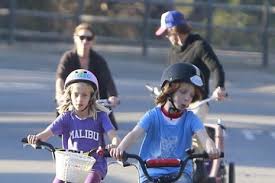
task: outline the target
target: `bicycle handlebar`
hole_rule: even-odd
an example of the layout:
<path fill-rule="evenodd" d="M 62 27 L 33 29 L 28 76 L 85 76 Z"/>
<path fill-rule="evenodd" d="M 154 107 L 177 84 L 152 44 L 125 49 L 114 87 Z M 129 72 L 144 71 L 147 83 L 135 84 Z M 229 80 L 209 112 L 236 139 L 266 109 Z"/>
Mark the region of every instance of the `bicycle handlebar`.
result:
<path fill-rule="evenodd" d="M 127 161 L 129 159 L 133 159 L 137 160 L 145 176 L 146 176 L 149 181 L 155 182 L 156 180 L 156 179 L 150 176 L 147 170 L 148 168 L 169 167 L 180 167 L 179 171 L 177 175 L 173 177 L 165 176 L 158 177 L 157 180 L 162 180 L 160 181 L 163 182 L 173 182 L 179 179 L 181 176 L 188 160 L 197 158 L 201 158 L 205 159 L 209 158 L 209 156 L 206 152 L 197 154 L 198 153 L 194 153 L 190 150 L 187 150 L 187 157 L 183 160 L 175 158 L 165 158 L 149 159 L 144 161 L 139 155 L 127 153 L 128 152 L 124 152 L 122 158 L 123 166 L 128 166 Z M 103 152 L 105 158 L 106 157 L 110 157 L 110 155 L 109 151 L 105 149 Z M 224 153 L 222 151 L 219 157 L 219 158 L 223 158 L 224 157 Z"/>
<path fill-rule="evenodd" d="M 205 99 L 197 102 L 198 103 L 195 103 L 188 107 L 189 110 L 193 110 L 200 107 L 202 105 L 207 103 L 211 101 L 215 101 L 216 99 L 216 97 L 212 96 L 210 97 Z"/>
<path fill-rule="evenodd" d="M 95 101 L 97 102 L 95 103 L 100 104 L 106 107 L 112 107 L 112 105 L 108 99 L 99 99 Z"/>
<path fill-rule="evenodd" d="M 161 95 L 160 94 L 160 92 L 158 88 L 156 87 L 154 87 L 148 84 L 145 85 L 145 86 L 151 93 L 152 94 L 155 96 Z"/>
<path fill-rule="evenodd" d="M 196 103 L 192 104 L 192 106 L 188 107 L 188 110 L 193 110 L 200 107 L 202 105 L 211 101 L 213 101 L 217 100 L 217 97 L 212 95 L 211 97 L 210 95 L 210 97 L 200 101 Z M 145 86 L 149 91 L 152 94 L 156 97 L 160 95 L 160 93 L 161 93 L 157 87 L 154 87 L 148 84 L 145 85 Z M 228 97 L 228 93 L 226 93 L 225 97 Z"/>
<path fill-rule="evenodd" d="M 35 148 L 36 149 L 45 149 L 49 150 L 49 151 L 54 153 L 55 151 L 55 149 L 53 145 L 49 143 L 38 140 L 36 144 L 29 144 L 27 138 L 25 137 L 26 138 L 22 138 L 21 142 L 25 145 L 29 145 Z"/>
<path fill-rule="evenodd" d="M 123 156 L 123 160 L 127 161 L 128 158 L 136 159 L 139 163 L 144 174 L 148 179 L 150 181 L 155 181 L 155 178 L 151 177 L 148 172 L 147 170 L 148 168 L 167 167 L 180 167 L 179 171 L 177 175 L 173 177 L 166 177 L 168 176 L 163 177 L 159 177 L 156 179 L 160 180 L 163 180 L 163 182 L 174 182 L 178 180 L 181 176 L 186 165 L 188 160 L 198 158 L 209 158 L 209 156 L 206 152 L 199 154 L 190 154 L 184 159 L 183 160 L 174 158 L 170 158 L 154 159 L 150 159 L 145 161 L 139 156 L 135 154 L 131 154 L 124 152 Z M 224 157 L 224 153 L 223 152 L 220 154 L 220 158 Z"/>
<path fill-rule="evenodd" d="M 24 146 L 30 146 L 34 148 L 35 149 L 45 149 L 52 153 L 53 157 L 54 160 L 55 158 L 55 152 L 56 150 L 61 151 L 66 151 L 76 153 L 82 153 L 84 152 L 80 152 L 82 151 L 74 150 L 69 150 L 67 149 L 55 148 L 52 144 L 39 140 L 35 143 L 37 144 L 29 144 L 27 138 L 25 137 L 21 139 L 21 143 L 22 142 Z M 87 156 L 92 156 L 94 152 L 95 153 L 96 153 L 100 155 L 102 155 L 104 154 L 101 154 L 101 150 L 96 148 L 97 149 L 93 149 L 88 152 L 86 152 L 83 154 L 89 155 Z"/>

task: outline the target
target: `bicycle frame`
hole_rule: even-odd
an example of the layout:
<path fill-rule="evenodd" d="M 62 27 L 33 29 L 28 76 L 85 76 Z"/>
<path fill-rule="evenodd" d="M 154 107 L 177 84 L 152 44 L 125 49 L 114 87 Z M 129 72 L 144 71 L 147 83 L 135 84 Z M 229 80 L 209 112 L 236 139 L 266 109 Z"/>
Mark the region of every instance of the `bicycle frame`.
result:
<path fill-rule="evenodd" d="M 219 124 L 204 124 L 207 130 L 211 129 L 214 130 L 215 133 L 213 137 L 215 138 L 213 139 L 215 143 L 217 148 L 222 152 L 224 152 L 224 129 L 225 127 L 221 124 L 217 123 Z M 214 161 L 213 159 L 211 171 L 209 173 L 209 177 L 216 177 L 218 174 L 219 169 L 222 162 L 222 160 L 220 159 L 215 159 Z"/>

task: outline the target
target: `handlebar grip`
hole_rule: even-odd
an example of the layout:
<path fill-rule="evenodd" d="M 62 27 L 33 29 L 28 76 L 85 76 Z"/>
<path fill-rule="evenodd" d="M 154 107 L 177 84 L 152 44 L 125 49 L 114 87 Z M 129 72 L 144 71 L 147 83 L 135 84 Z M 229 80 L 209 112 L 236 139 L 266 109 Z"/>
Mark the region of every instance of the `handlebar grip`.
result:
<path fill-rule="evenodd" d="M 128 160 L 129 156 L 129 154 L 124 151 L 122 157 L 122 162 L 126 162 Z"/>
<path fill-rule="evenodd" d="M 202 156 L 200 157 L 205 158 L 207 158 L 205 159 L 209 158 L 209 154 L 207 152 L 203 152 Z"/>
<path fill-rule="evenodd" d="M 36 145 L 38 146 L 43 145 L 48 146 L 48 143 L 42 142 L 41 140 L 37 140 Z M 21 142 L 24 143 L 28 144 L 29 143 L 27 137 L 25 137 L 21 139 Z"/>
<path fill-rule="evenodd" d="M 208 153 L 204 152 L 200 154 L 191 154 L 189 158 L 193 159 L 196 158 L 203 158 L 208 159 L 209 157 Z M 223 158 L 224 156 L 224 152 L 221 152 L 218 158 Z"/>
<path fill-rule="evenodd" d="M 97 152 L 101 154 L 98 155 L 103 155 L 103 157 L 111 157 L 110 152 L 106 149 L 102 150 L 101 152 Z"/>
<path fill-rule="evenodd" d="M 25 137 L 21 139 L 21 142 L 24 143 L 28 143 L 28 141 L 26 137 Z"/>
<path fill-rule="evenodd" d="M 112 107 L 112 103 L 107 99 L 100 99 L 96 100 L 96 103 L 102 105 L 106 107 Z"/>
<path fill-rule="evenodd" d="M 209 158 L 209 154 L 205 152 L 204 152 L 202 156 L 200 157 L 205 158 L 207 158 L 205 159 Z M 220 154 L 218 158 L 224 158 L 224 152 L 220 152 Z"/>
<path fill-rule="evenodd" d="M 25 137 L 21 139 L 21 142 L 27 145 L 33 146 L 33 148 L 38 149 L 40 149 L 44 147 L 47 147 L 49 151 L 50 150 L 51 152 L 55 152 L 55 149 L 53 145 L 49 143 L 41 141 L 42 140 L 37 140 L 36 144 L 30 144 L 28 143 L 28 139 Z"/>

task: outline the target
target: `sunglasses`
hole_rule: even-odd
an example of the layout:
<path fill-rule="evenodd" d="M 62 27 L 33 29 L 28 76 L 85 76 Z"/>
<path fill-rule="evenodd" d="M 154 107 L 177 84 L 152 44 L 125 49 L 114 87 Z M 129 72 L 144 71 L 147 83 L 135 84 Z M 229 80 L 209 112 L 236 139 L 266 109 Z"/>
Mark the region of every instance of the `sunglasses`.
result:
<path fill-rule="evenodd" d="M 83 41 L 85 39 L 87 41 L 91 41 L 93 38 L 93 36 L 78 36 L 81 41 Z"/>

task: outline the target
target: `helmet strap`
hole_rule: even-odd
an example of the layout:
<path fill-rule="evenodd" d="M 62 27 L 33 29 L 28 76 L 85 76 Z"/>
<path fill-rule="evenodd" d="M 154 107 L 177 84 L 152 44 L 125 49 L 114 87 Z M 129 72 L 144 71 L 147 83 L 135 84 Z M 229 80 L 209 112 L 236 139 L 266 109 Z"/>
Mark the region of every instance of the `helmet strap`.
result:
<path fill-rule="evenodd" d="M 172 96 L 169 96 L 168 98 L 168 102 L 169 100 L 172 105 L 172 106 L 169 107 L 168 111 L 171 115 L 171 113 L 180 112 L 180 110 L 176 107 L 172 98 Z"/>
<path fill-rule="evenodd" d="M 82 111 L 82 112 L 86 110 L 89 106 L 89 103 Z"/>

